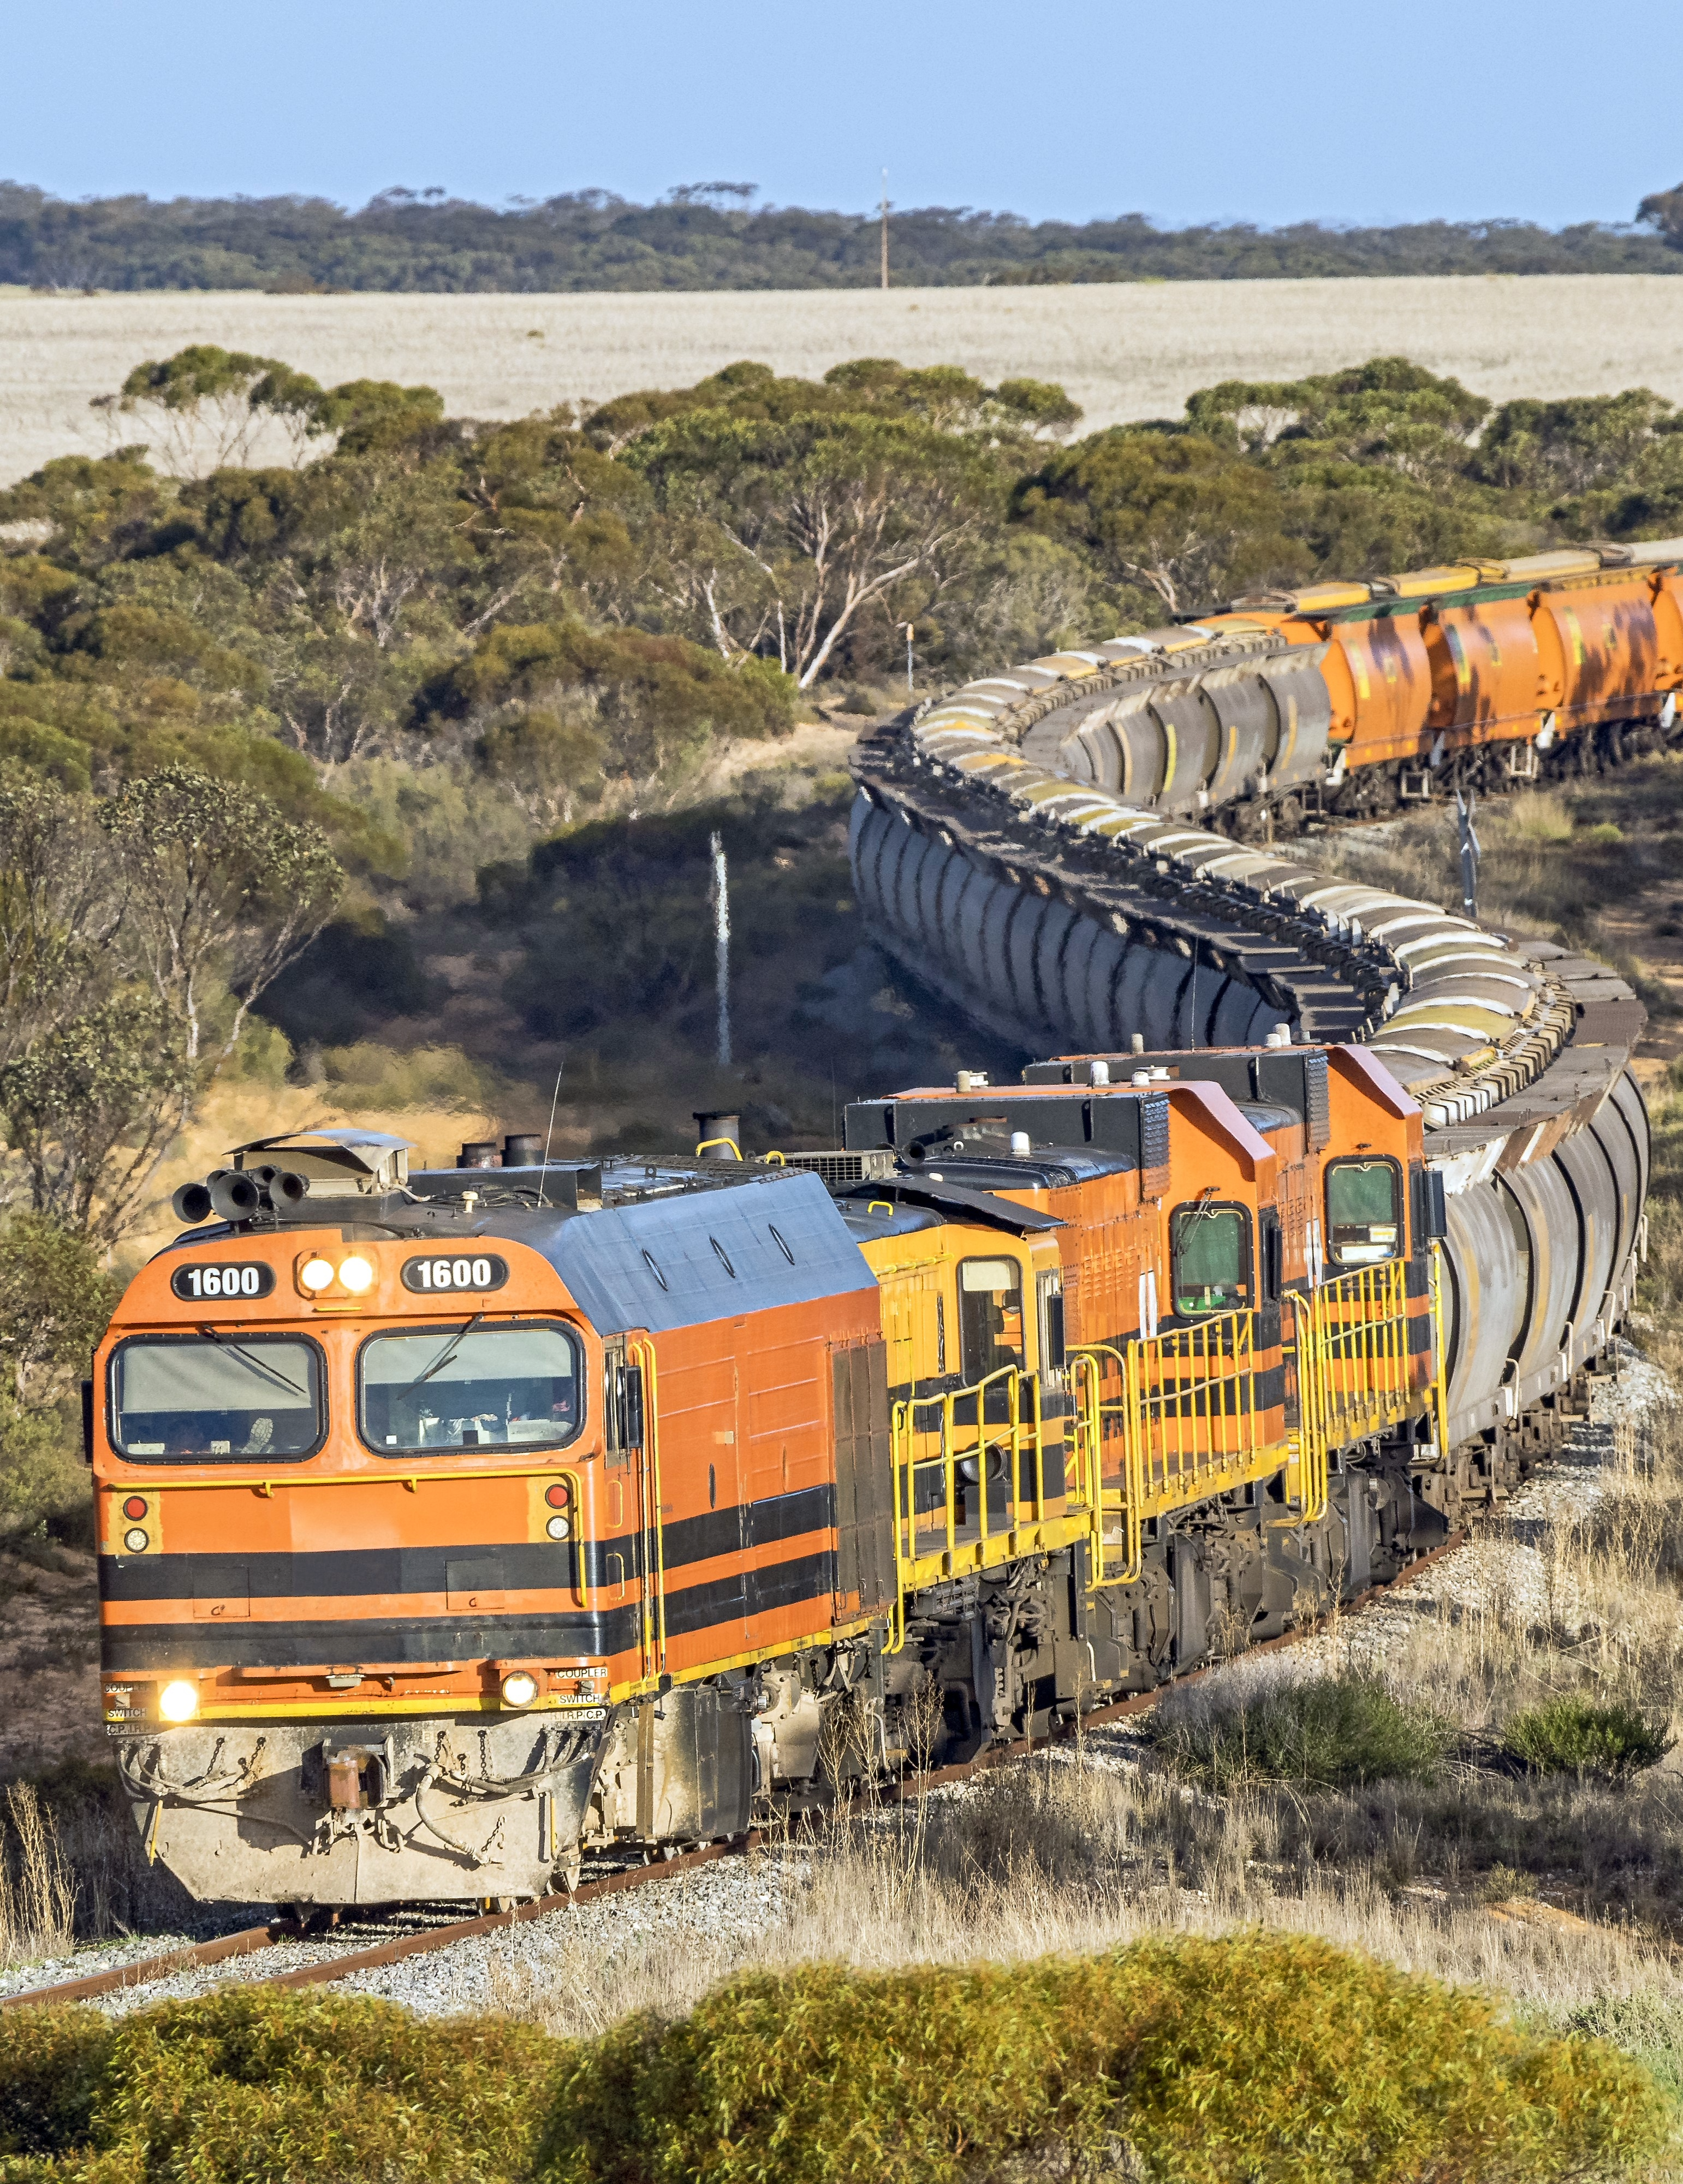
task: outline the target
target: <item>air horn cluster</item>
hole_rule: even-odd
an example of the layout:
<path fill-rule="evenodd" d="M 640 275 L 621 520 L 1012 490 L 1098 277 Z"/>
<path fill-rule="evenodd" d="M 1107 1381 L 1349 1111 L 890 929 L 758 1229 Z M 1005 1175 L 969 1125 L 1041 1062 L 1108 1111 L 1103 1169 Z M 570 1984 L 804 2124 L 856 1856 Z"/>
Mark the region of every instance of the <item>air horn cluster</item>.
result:
<path fill-rule="evenodd" d="M 171 1202 L 176 1218 L 187 1225 L 197 1226 L 215 1217 L 230 1223 L 242 1222 L 261 1212 L 284 1213 L 299 1206 L 310 1190 L 309 1178 L 266 1163 L 250 1169 L 218 1169 L 203 1181 L 185 1184 L 174 1193 Z"/>

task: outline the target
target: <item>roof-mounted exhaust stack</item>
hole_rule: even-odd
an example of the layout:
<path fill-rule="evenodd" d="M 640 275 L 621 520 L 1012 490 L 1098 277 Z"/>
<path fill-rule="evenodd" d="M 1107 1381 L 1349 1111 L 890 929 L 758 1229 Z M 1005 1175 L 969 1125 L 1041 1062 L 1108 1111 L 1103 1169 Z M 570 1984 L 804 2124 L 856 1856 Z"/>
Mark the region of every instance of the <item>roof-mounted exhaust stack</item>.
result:
<path fill-rule="evenodd" d="M 722 1111 L 694 1111 L 694 1119 L 697 1126 L 698 1141 L 695 1156 L 704 1160 L 741 1160 L 740 1120 L 738 1113 Z"/>
<path fill-rule="evenodd" d="M 170 1201 L 177 1219 L 193 1227 L 215 1217 L 236 1225 L 265 1215 L 283 1219 L 309 1203 L 310 1217 L 315 1218 L 320 1202 L 382 1196 L 407 1186 L 410 1142 L 384 1134 L 345 1129 L 304 1133 L 257 1140 L 231 1150 L 231 1167 L 215 1169 L 204 1180 L 181 1185 Z M 281 1153 L 285 1158 L 248 1162 L 248 1155 Z"/>

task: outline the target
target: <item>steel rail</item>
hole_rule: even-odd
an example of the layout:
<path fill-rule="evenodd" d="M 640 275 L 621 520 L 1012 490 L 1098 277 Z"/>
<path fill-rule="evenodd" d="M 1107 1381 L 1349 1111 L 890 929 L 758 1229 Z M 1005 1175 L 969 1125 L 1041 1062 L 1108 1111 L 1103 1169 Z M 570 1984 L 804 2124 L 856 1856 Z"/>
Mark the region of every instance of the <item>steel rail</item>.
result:
<path fill-rule="evenodd" d="M 299 1936 L 301 1932 L 291 1921 L 281 1919 L 131 1963 L 98 1974 L 39 1989 L 29 1989 L 0 1997 L 0 2010 L 35 2004 L 64 2004 L 90 2000 L 131 1986 L 149 1984 L 185 1970 L 237 1958 Z"/>

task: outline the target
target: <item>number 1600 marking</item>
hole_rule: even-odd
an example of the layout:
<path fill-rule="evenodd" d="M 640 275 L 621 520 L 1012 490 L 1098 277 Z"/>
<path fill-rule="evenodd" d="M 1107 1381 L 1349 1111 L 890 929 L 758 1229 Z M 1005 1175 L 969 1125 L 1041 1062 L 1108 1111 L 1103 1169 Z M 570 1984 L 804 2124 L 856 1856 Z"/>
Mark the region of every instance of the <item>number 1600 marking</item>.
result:
<path fill-rule="evenodd" d="M 262 1263 L 200 1263 L 179 1266 L 171 1274 L 170 1286 L 175 1296 L 189 1301 L 247 1299 L 269 1295 L 276 1286 L 273 1268 Z"/>
<path fill-rule="evenodd" d="M 497 1256 L 480 1255 L 472 1256 L 432 1256 L 412 1258 L 404 1262 L 400 1274 L 404 1284 L 409 1290 L 424 1293 L 485 1292 L 502 1287 L 510 1277 L 507 1263 Z"/>

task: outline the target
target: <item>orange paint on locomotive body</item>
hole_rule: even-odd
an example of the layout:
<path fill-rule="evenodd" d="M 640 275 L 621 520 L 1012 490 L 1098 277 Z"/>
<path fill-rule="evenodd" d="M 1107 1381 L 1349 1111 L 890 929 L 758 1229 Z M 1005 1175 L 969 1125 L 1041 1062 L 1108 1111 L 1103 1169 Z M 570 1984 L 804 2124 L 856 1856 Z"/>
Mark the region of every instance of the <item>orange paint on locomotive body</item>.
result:
<path fill-rule="evenodd" d="M 573 1691 L 585 1667 L 608 1689 L 638 1683 L 649 1669 L 640 1641 L 600 1642 L 641 1601 L 642 1540 L 657 1520 L 669 1544 L 663 1672 L 678 1674 L 746 1653 L 769 1653 L 828 1627 L 840 1603 L 820 1579 L 835 1546 L 828 1361 L 833 1347 L 878 1333 L 875 1295 L 868 1290 L 666 1332 L 653 1340 L 662 1393 L 662 1502 L 630 1456 L 606 1451 L 601 1406 L 587 1394 L 576 1431 L 553 1446 L 383 1454 L 359 1433 L 359 1361 L 371 1338 L 462 1327 L 463 1306 L 406 1291 L 398 1272 L 414 1245 L 358 1243 L 376 1281 L 354 1306 L 311 1305 L 293 1280 L 299 1258 L 343 1248 L 337 1231 L 290 1228 L 284 1236 L 241 1240 L 237 1257 L 273 1268 L 274 1292 L 213 1318 L 223 1342 L 281 1334 L 303 1339 L 317 1354 L 327 1430 L 308 1457 L 195 1463 L 122 1455 L 101 1420 L 92 1448 L 101 1552 L 125 1569 L 122 1596 L 102 1602 L 108 1641 L 143 1643 L 156 1660 L 120 1669 L 131 1682 L 192 1670 L 203 1719 L 342 1708 L 329 1678 L 355 1677 L 359 1713 L 492 1707 L 511 1663 L 532 1669 L 544 1697 Z M 476 1329 L 554 1324 L 580 1345 L 580 1389 L 602 1388 L 605 1346 L 546 1259 L 518 1242 L 493 1239 L 510 1274 L 491 1306 L 471 1313 Z M 199 1333 L 213 1308 L 172 1295 L 169 1252 L 137 1274 L 95 1359 L 96 1387 L 107 1387 L 115 1353 L 133 1337 Z M 454 1619 L 471 1618 L 488 1641 L 471 1658 L 415 1659 L 381 1641 Z M 435 1563 L 446 1551 L 462 1566 L 460 1585 L 356 1584 L 346 1557 L 396 1576 L 406 1557 Z M 554 1563 L 554 1582 L 484 1585 L 473 1568 L 517 1547 Z M 266 1631 L 305 1659 L 203 1659 L 212 1627 L 238 1627 L 245 1656 L 262 1656 Z M 571 1530 L 564 1544 L 548 1538 L 548 1488 L 566 1483 Z M 577 1629 L 577 1646 L 532 1647 L 521 1624 Z M 209 1558 L 187 1587 L 148 1588 L 148 1566 L 176 1580 L 187 1558 Z M 778 1526 L 757 1540 L 738 1513 L 751 1507 L 779 1510 Z M 335 1564 L 335 1590 L 315 1592 L 308 1573 Z M 253 1568 L 288 1574 L 272 1591 L 249 1583 Z M 125 1517 L 127 1502 L 144 1502 L 144 1518 Z M 790 1596 L 756 1607 L 755 1591 Z"/>

